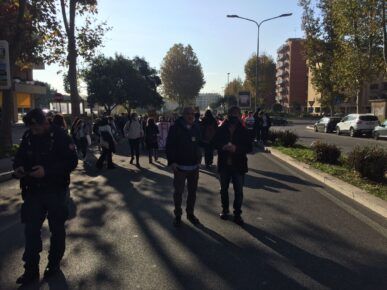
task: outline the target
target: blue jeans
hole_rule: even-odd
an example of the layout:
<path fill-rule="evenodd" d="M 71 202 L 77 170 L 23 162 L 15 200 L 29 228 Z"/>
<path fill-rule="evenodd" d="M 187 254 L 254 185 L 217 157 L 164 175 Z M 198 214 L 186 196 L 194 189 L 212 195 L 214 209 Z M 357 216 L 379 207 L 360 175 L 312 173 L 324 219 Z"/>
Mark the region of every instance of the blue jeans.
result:
<path fill-rule="evenodd" d="M 228 170 L 224 170 L 220 172 L 220 176 L 221 192 L 220 190 L 223 213 L 229 213 L 229 197 L 228 190 L 231 180 L 233 185 L 235 196 L 233 205 L 234 209 L 234 215 L 241 215 L 242 213 L 241 209 L 243 200 L 243 192 L 244 180 L 245 174 L 233 171 Z"/>

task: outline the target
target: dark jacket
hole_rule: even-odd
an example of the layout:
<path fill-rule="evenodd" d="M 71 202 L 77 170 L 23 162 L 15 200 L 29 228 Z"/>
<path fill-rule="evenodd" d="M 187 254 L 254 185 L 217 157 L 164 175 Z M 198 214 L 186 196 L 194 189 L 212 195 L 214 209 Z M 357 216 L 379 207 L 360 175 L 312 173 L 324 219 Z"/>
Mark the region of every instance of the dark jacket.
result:
<path fill-rule="evenodd" d="M 243 127 L 242 123 L 238 123 L 234 132 L 232 136 L 230 130 L 230 124 L 227 119 L 218 129 L 213 142 L 214 147 L 218 150 L 218 171 L 230 170 L 242 173 L 247 173 L 248 171 L 247 157 L 246 154 L 252 151 L 252 142 L 247 129 Z M 230 142 L 236 146 L 236 151 L 232 153 L 223 150 L 224 145 L 228 144 Z"/>
<path fill-rule="evenodd" d="M 31 134 L 30 130 L 27 130 L 23 136 L 19 149 L 16 154 L 13 167 L 16 168 L 23 166 L 25 171 L 31 171 L 32 167 L 40 165 L 44 168 L 45 174 L 43 178 L 38 179 L 27 176 L 21 179 L 21 186 L 24 191 L 33 190 L 37 190 L 47 188 L 67 188 L 70 182 L 70 174 L 76 167 L 78 163 L 78 157 L 71 137 L 61 128 L 55 126 L 51 126 L 49 132 L 40 136 L 35 136 Z"/>
<path fill-rule="evenodd" d="M 185 121 L 180 117 L 170 129 L 168 135 L 166 145 L 166 152 L 168 161 L 168 165 L 175 163 L 179 165 L 187 165 L 185 166 L 197 165 L 200 163 L 201 157 L 201 151 L 200 147 L 201 143 L 201 137 L 200 130 L 199 126 L 195 124 L 189 129 L 187 127 Z"/>
<path fill-rule="evenodd" d="M 206 117 L 208 116 L 204 117 L 200 124 L 201 132 L 202 139 L 203 143 L 210 143 L 214 137 L 216 133 L 218 127 L 216 119 L 212 117 Z"/>
<path fill-rule="evenodd" d="M 159 131 L 158 127 L 154 124 L 152 125 L 147 125 L 145 128 L 145 140 L 148 147 L 150 146 L 154 146 L 158 141 L 158 137 Z"/>

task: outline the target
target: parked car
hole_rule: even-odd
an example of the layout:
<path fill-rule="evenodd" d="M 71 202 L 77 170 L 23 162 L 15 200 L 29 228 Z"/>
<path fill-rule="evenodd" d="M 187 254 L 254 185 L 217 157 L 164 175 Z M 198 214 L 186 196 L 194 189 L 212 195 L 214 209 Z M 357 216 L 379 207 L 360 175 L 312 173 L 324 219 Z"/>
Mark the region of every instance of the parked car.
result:
<path fill-rule="evenodd" d="M 382 124 L 376 127 L 375 128 L 373 132 L 373 136 L 376 140 L 380 138 L 387 138 L 387 120 L 385 120 Z"/>
<path fill-rule="evenodd" d="M 314 131 L 317 132 L 321 132 L 330 133 L 336 130 L 336 126 L 341 120 L 341 118 L 339 117 L 323 117 L 314 124 Z"/>
<path fill-rule="evenodd" d="M 349 133 L 350 136 L 353 137 L 364 134 L 371 136 L 375 127 L 379 125 L 379 122 L 377 117 L 371 114 L 350 114 L 343 118 L 336 126 L 336 131 L 337 135 L 344 133 Z"/>
<path fill-rule="evenodd" d="M 272 125 L 277 126 L 284 126 L 288 125 L 288 122 L 286 118 L 279 116 L 270 116 Z"/>

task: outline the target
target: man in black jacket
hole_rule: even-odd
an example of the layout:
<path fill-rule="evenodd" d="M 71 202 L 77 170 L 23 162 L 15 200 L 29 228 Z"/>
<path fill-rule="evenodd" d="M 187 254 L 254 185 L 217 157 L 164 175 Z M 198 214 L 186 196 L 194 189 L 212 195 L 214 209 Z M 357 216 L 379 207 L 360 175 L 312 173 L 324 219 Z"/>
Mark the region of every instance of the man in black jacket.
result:
<path fill-rule="evenodd" d="M 231 107 L 228 112 L 228 117 L 227 119 L 218 130 L 215 136 L 214 141 L 215 148 L 218 150 L 218 170 L 220 175 L 221 191 L 222 212 L 219 216 L 224 220 L 228 219 L 229 211 L 229 199 L 228 190 L 230 181 L 232 181 L 235 193 L 234 206 L 234 222 L 242 226 L 244 222 L 241 216 L 242 212 L 241 210 L 243 199 L 243 193 L 244 179 L 245 175 L 248 171 L 247 158 L 246 154 L 252 151 L 252 141 L 246 128 L 244 128 L 241 122 L 241 112 L 239 107 Z"/>
<path fill-rule="evenodd" d="M 200 147 L 201 139 L 199 126 L 195 124 L 195 113 L 193 108 L 188 107 L 183 110 L 183 117 L 178 119 L 170 129 L 168 134 L 166 146 L 166 151 L 169 167 L 170 165 L 174 173 L 174 202 L 175 208 L 174 212 L 175 216 L 174 225 L 177 227 L 181 225 L 182 207 L 182 196 L 184 191 L 186 179 L 188 192 L 186 211 L 187 213 L 187 219 L 192 223 L 196 225 L 200 223 L 194 214 L 194 209 L 196 198 L 196 193 L 198 184 L 199 172 L 199 166 L 201 158 L 201 151 Z"/>
<path fill-rule="evenodd" d="M 23 202 L 21 210 L 21 219 L 25 226 L 24 232 L 25 236 L 25 249 L 23 257 L 25 272 L 16 282 L 20 284 L 28 284 L 39 280 L 39 254 L 42 250 L 41 230 L 43 222 L 47 216 L 51 234 L 48 264 L 44 273 L 46 278 L 60 272 L 60 263 L 65 251 L 65 222 L 68 216 L 67 197 L 71 171 L 77 166 L 78 159 L 74 145 L 69 135 L 61 128 L 49 124 L 41 109 L 34 109 L 25 116 L 24 121 L 29 128 L 24 135 L 19 149 L 15 157 L 14 165 L 15 175 L 20 180 Z"/>

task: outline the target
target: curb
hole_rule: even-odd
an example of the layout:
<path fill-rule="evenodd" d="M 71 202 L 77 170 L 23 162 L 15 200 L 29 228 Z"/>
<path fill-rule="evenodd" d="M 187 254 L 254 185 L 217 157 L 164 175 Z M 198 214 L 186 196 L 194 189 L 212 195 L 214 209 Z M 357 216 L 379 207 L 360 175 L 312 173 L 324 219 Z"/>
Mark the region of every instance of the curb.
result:
<path fill-rule="evenodd" d="M 372 195 L 361 189 L 345 182 L 333 176 L 316 169 L 305 163 L 298 161 L 291 157 L 282 153 L 279 151 L 271 147 L 268 148 L 272 155 L 276 157 L 290 165 L 298 169 L 304 173 L 316 179 L 331 188 L 345 196 L 368 208 L 373 211 L 377 213 L 387 219 L 387 202 L 377 197 Z"/>
<path fill-rule="evenodd" d="M 13 171 L 8 171 L 10 172 L 6 172 L 0 173 L 0 183 L 3 182 L 7 181 L 11 179 L 12 179 L 12 177 Z"/>
<path fill-rule="evenodd" d="M 312 126 L 307 126 L 306 129 L 310 130 L 314 130 L 314 127 Z"/>

